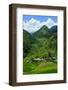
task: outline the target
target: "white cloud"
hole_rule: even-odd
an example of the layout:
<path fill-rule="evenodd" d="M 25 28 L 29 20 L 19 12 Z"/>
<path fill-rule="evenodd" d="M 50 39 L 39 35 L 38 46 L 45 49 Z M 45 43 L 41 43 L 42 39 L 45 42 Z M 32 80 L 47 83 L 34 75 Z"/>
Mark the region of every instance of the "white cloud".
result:
<path fill-rule="evenodd" d="M 46 25 L 49 29 L 50 28 L 55 25 L 57 25 L 57 23 L 55 23 L 51 18 L 47 18 L 49 19 L 45 22 L 42 22 L 42 25 Z"/>
<path fill-rule="evenodd" d="M 48 20 L 44 22 L 40 22 L 40 21 L 33 18 L 32 17 L 29 21 L 25 22 L 24 23 L 24 29 L 28 31 L 29 32 L 34 32 L 41 28 L 44 24 L 45 25 L 49 28 L 50 28 L 55 25 L 57 25 L 57 23 L 56 23 L 50 18 L 48 18 Z"/>

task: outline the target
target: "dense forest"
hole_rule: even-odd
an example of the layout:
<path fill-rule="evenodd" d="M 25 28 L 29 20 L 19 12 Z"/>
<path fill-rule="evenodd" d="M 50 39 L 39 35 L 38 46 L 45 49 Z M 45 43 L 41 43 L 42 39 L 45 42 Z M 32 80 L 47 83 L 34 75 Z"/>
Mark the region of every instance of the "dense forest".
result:
<path fill-rule="evenodd" d="M 49 29 L 48 27 L 44 25 L 44 27 L 43 25 L 40 29 L 33 33 L 30 33 L 25 30 L 23 30 L 23 74 L 40 74 L 44 73 L 42 74 L 49 73 L 57 73 L 57 26 L 54 26 Z"/>

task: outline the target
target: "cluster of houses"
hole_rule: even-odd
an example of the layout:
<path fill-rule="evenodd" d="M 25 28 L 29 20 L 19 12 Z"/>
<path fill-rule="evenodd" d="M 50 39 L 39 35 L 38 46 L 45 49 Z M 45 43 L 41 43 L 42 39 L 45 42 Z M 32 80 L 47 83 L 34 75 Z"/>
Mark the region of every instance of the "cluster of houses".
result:
<path fill-rule="evenodd" d="M 31 60 L 36 61 L 42 61 L 51 60 L 55 60 L 57 58 L 55 57 L 50 57 L 48 58 L 34 58 Z"/>

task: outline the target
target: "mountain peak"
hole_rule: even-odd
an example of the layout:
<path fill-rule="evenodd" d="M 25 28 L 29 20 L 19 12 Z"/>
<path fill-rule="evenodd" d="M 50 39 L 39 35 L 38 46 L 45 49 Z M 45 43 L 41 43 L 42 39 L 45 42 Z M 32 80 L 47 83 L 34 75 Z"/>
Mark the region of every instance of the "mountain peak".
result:
<path fill-rule="evenodd" d="M 47 29 L 49 28 L 45 25 L 44 25 L 39 29 Z"/>

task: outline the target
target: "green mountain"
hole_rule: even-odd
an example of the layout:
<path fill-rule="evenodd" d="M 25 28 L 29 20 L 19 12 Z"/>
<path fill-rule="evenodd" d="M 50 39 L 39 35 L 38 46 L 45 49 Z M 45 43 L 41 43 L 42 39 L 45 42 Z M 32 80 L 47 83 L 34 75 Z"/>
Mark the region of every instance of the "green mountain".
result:
<path fill-rule="evenodd" d="M 53 57 L 54 55 L 57 59 L 57 26 L 52 26 L 54 27 L 50 28 L 49 32 L 48 30 L 49 42 L 49 47 L 52 52 L 53 52 Z"/>
<path fill-rule="evenodd" d="M 35 38 L 36 37 L 46 37 L 47 35 L 47 31 L 49 30 L 47 26 L 43 25 L 45 26 L 43 26 L 37 31 L 33 34 Z"/>
<path fill-rule="evenodd" d="M 57 71 L 57 62 L 56 64 L 57 60 L 57 26 L 54 26 L 49 29 L 48 28 L 48 27 L 44 25 L 43 27 L 42 27 L 37 31 L 32 34 L 31 34 L 24 30 L 23 32 L 23 36 L 24 40 L 23 38 L 24 50 L 24 55 L 23 68 L 24 74 L 32 74 L 47 73 L 56 73 Z M 37 62 L 39 61 L 34 61 L 34 59 L 44 60 L 45 61 Z"/>
<path fill-rule="evenodd" d="M 37 32 L 35 32 L 33 36 L 34 36 L 35 40 L 33 44 L 32 45 L 32 50 L 34 50 L 35 53 L 35 51 L 39 53 L 35 55 L 37 56 L 35 57 L 48 57 L 49 55 L 52 56 L 57 56 L 56 53 L 57 55 L 56 51 L 57 53 L 57 26 L 53 26 L 53 27 L 49 29 L 45 26 L 41 27 Z M 33 52 L 34 51 L 32 51 L 32 52 Z M 43 53 L 43 54 L 42 55 L 42 53 Z M 46 56 L 46 54 L 47 54 L 47 55 Z"/>
<path fill-rule="evenodd" d="M 47 35 L 50 36 L 51 36 L 55 33 L 57 36 L 57 26 L 52 26 L 54 27 L 51 27 L 48 31 Z"/>
<path fill-rule="evenodd" d="M 31 36 L 32 37 L 30 33 L 25 30 L 23 30 L 23 49 L 24 53 L 23 51 L 24 58 L 25 57 L 29 50 L 31 46 L 31 38 L 32 40 Z"/>

